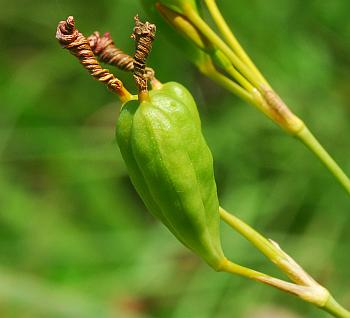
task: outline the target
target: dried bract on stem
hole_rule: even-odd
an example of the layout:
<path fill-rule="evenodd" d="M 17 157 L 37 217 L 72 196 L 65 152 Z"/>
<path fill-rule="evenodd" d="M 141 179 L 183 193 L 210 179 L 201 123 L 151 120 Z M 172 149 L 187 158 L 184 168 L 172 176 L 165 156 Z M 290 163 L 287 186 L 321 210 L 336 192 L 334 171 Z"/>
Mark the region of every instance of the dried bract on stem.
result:
<path fill-rule="evenodd" d="M 107 85 L 110 89 L 118 94 L 122 100 L 126 100 L 130 98 L 130 94 L 124 87 L 121 81 L 113 76 L 107 69 L 103 69 L 97 60 L 90 46 L 88 41 L 83 34 L 80 33 L 75 27 L 74 17 L 70 16 L 64 21 L 60 21 L 57 28 L 56 37 L 62 46 L 64 48 L 68 50 L 79 59 L 80 63 L 84 66 L 95 79 Z"/>
<path fill-rule="evenodd" d="M 288 131 L 293 134 L 297 134 L 304 126 L 303 122 L 295 115 L 292 112 L 289 108 L 279 96 L 277 93 L 265 85 L 261 85 L 262 94 L 268 106 L 270 107 L 271 113 L 275 121 Z"/>
<path fill-rule="evenodd" d="M 152 43 L 155 37 L 156 27 L 155 25 L 148 22 L 144 23 L 140 21 L 138 16 L 135 16 L 135 26 L 131 37 L 135 40 L 136 44 L 136 49 L 134 59 L 134 78 L 138 87 L 139 91 L 139 100 L 146 99 L 148 95 L 147 86 L 147 80 L 145 75 L 146 63 L 147 58 L 150 52 L 152 47 Z"/>

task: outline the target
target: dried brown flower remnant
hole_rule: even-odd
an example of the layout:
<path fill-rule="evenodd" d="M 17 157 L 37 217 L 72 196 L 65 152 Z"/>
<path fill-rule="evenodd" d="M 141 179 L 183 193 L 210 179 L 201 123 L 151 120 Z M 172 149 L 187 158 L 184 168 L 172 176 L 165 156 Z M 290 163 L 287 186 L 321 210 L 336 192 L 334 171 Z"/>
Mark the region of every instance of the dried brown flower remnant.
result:
<path fill-rule="evenodd" d="M 155 37 L 156 27 L 155 25 L 148 22 L 143 23 L 139 19 L 138 15 L 134 17 L 135 22 L 135 26 L 131 37 L 135 40 L 136 44 L 136 49 L 134 59 L 134 77 L 137 85 L 139 89 L 139 96 L 140 100 L 144 99 L 148 95 L 147 88 L 147 80 L 145 75 L 146 61 L 152 47 L 152 43 Z"/>
<path fill-rule="evenodd" d="M 98 58 L 102 62 L 112 65 L 120 69 L 125 71 L 129 71 L 133 72 L 134 68 L 134 60 L 131 56 L 124 52 L 116 46 L 109 32 L 103 33 L 105 34 L 101 36 L 97 31 L 88 37 L 89 44 L 93 52 Z M 145 75 L 147 79 L 152 80 L 154 79 L 155 72 L 152 68 L 146 67 L 145 70 Z"/>
<path fill-rule="evenodd" d="M 95 79 L 107 85 L 110 89 L 118 94 L 122 100 L 130 98 L 130 93 L 124 88 L 122 82 L 107 70 L 102 68 L 93 53 L 87 39 L 75 27 L 74 17 L 70 16 L 64 21 L 60 21 L 57 28 L 56 37 L 62 46 L 64 48 L 68 50 L 79 59 L 80 63 L 84 66 Z"/>
<path fill-rule="evenodd" d="M 132 71 L 134 67 L 133 64 L 134 61 L 133 58 L 115 46 L 114 42 L 109 32 L 106 32 L 102 37 L 99 32 L 94 32 L 88 39 L 90 46 L 94 53 L 99 59 L 101 61 L 107 64 L 113 65 L 123 70 L 128 71 Z"/>

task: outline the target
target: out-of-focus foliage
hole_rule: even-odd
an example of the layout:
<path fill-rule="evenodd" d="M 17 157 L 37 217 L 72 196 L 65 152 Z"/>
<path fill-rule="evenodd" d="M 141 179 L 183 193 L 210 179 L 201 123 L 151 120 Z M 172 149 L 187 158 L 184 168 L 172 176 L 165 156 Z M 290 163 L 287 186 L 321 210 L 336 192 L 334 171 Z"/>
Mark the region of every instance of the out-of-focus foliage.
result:
<path fill-rule="evenodd" d="M 96 30 L 109 31 L 123 49 L 131 53 L 134 45 L 129 38 L 135 13 L 145 17 L 137 0 L 102 1 L 1 1 L 0 32 L 0 317 L 53 317 L 190 318 L 327 317 L 314 308 L 278 291 L 228 274 L 216 273 L 179 244 L 170 233 L 147 213 L 131 185 L 114 139 L 114 126 L 120 105 L 116 98 L 101 85 L 91 79 L 74 58 L 60 48 L 55 39 L 57 21 L 74 14 L 79 29 L 87 35 Z M 333 178 L 303 146 L 283 133 L 259 113 L 201 76 L 169 43 L 160 36 L 155 43 L 150 63 L 162 81 L 176 80 L 190 88 L 200 105 L 204 133 L 213 152 L 217 182 L 222 205 L 279 243 L 334 293 L 340 302 L 350 308 L 350 231 L 349 199 Z M 300 115 L 348 173 L 350 173 L 350 25 L 348 19 L 350 2 L 346 0 L 320 1 L 312 0 L 224 1 L 218 2 L 236 33 L 259 66 L 296 113 Z M 222 225 L 225 252 L 237 262 L 275 274 L 276 270 L 240 237 Z M 117 72 L 129 89 L 135 91 L 131 76 Z"/>

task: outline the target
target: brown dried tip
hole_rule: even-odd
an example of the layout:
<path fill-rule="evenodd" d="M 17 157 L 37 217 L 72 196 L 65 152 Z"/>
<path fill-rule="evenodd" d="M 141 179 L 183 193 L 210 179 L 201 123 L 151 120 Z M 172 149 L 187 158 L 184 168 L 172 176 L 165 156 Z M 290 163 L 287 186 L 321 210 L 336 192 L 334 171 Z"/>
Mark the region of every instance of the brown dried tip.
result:
<path fill-rule="evenodd" d="M 94 55 L 92 50 L 87 39 L 75 28 L 75 24 L 73 16 L 69 16 L 65 21 L 60 21 L 57 28 L 56 37 L 62 46 L 64 48 L 68 50 L 75 56 L 79 59 L 80 63 L 84 66 L 94 78 L 103 83 L 107 85 L 111 90 L 115 92 L 121 97 L 126 97 L 127 94 L 129 94 L 123 86 L 122 82 L 107 70 L 102 68 Z"/>
<path fill-rule="evenodd" d="M 145 75 L 146 63 L 147 58 L 151 50 L 154 39 L 155 38 L 156 26 L 147 22 L 144 23 L 140 21 L 138 15 L 134 16 L 135 26 L 131 38 L 135 40 L 136 44 L 136 49 L 134 59 L 134 77 L 139 90 L 139 96 L 142 96 L 143 94 L 147 94 L 147 80 Z"/>

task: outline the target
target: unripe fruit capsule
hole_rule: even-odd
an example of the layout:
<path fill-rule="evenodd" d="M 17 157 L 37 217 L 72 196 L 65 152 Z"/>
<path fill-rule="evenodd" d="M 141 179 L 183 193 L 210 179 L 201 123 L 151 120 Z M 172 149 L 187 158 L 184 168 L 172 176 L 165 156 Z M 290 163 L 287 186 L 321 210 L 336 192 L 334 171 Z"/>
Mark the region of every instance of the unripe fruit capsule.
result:
<path fill-rule="evenodd" d="M 175 236 L 186 246 L 206 260 L 208 264 L 217 270 L 224 258 L 221 246 L 219 228 L 219 205 L 213 169 L 213 161 L 211 153 L 201 132 L 200 121 L 196 105 L 190 93 L 181 84 L 171 82 L 164 84 L 160 89 L 149 91 L 149 101 L 130 101 L 123 106 L 117 123 L 117 140 L 123 157 L 125 161 L 133 184 L 150 212 L 162 221 Z"/>

